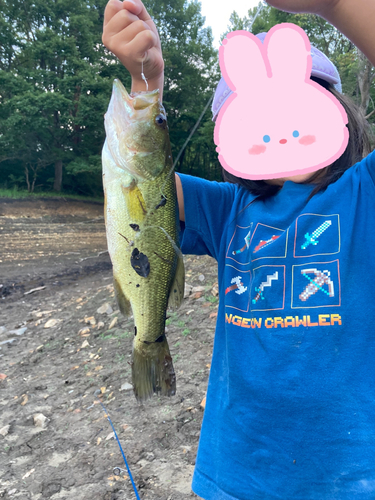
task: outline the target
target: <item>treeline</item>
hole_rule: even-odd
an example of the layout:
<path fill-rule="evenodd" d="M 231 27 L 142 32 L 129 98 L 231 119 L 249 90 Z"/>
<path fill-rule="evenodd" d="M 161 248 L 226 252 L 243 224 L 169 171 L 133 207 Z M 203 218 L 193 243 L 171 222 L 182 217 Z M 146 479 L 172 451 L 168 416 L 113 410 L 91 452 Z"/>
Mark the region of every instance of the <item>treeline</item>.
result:
<path fill-rule="evenodd" d="M 104 10 L 107 0 L 0 0 L 0 186 L 25 188 L 31 191 L 60 191 L 93 196 L 101 195 L 101 150 L 104 138 L 103 116 L 108 106 L 113 78 L 119 78 L 129 90 L 130 76 L 119 62 L 102 46 L 101 37 Z M 162 42 L 165 65 L 164 104 L 167 110 L 173 154 L 175 159 L 212 95 L 219 78 L 218 60 L 210 27 L 205 29 L 199 1 L 175 0 L 145 0 L 145 4 L 158 27 Z M 375 121 L 374 102 L 374 69 L 349 41 L 322 19 L 309 15 L 290 15 L 265 6 L 251 28 L 254 33 L 266 31 L 279 22 L 294 22 L 304 28 L 312 41 L 338 65 L 343 81 L 343 90 L 359 104 L 371 123 Z M 179 157 L 177 170 L 211 179 L 221 179 L 221 168 L 215 150 L 210 108 L 208 108 L 197 131 Z M 228 30 L 249 29 L 257 8 L 241 19 L 233 12 Z"/>

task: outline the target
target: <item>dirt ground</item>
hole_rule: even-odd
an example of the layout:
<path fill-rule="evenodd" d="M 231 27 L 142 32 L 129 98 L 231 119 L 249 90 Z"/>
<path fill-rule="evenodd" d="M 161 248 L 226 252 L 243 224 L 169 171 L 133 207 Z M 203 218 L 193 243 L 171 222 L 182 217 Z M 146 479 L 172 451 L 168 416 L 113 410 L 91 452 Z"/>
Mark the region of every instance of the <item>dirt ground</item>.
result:
<path fill-rule="evenodd" d="M 131 500 L 136 498 L 127 473 L 113 474 L 114 467 L 125 468 L 120 450 L 100 402 L 106 407 L 116 430 L 142 500 L 184 500 L 198 497 L 191 492 L 191 482 L 203 414 L 201 403 L 206 393 L 218 304 L 215 261 L 207 257 L 185 256 L 187 283 L 186 298 L 177 313 L 171 313 L 167 323 L 167 334 L 177 377 L 177 395 L 171 398 L 155 397 L 143 405 L 137 403 L 132 391 L 129 361 L 134 329 L 132 319 L 122 317 L 115 302 L 109 256 L 107 252 L 102 204 L 96 203 L 47 199 L 33 200 L 0 200 L 0 499 Z"/>

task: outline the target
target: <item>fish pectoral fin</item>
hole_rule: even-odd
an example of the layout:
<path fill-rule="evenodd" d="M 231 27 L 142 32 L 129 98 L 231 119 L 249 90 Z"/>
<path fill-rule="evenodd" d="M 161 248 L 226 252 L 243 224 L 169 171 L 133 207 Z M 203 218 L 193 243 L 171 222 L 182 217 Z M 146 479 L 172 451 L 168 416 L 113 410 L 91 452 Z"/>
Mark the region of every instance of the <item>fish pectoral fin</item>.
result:
<path fill-rule="evenodd" d="M 182 252 L 179 249 L 177 267 L 174 280 L 170 290 L 168 302 L 168 307 L 173 309 L 177 309 L 181 304 L 183 300 L 184 296 L 185 276 L 185 272 Z"/>
<path fill-rule="evenodd" d="M 115 277 L 114 278 L 114 286 L 115 294 L 118 305 L 121 312 L 124 316 L 129 316 L 132 314 L 132 310 L 130 302 L 126 296 L 125 295 L 119 283 Z"/>

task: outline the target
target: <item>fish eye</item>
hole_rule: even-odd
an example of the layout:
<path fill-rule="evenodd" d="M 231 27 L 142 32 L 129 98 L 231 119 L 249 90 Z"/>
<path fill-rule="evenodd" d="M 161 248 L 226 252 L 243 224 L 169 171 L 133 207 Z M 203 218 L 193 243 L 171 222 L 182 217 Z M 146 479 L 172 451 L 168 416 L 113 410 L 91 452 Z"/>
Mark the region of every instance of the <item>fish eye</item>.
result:
<path fill-rule="evenodd" d="M 159 127 L 164 129 L 166 126 L 166 122 L 167 124 L 165 117 L 162 115 L 160 114 L 155 117 L 155 122 Z"/>
<path fill-rule="evenodd" d="M 299 133 L 296 129 L 294 132 L 293 130 L 293 135 L 292 133 L 293 137 L 297 138 L 298 137 L 299 137 L 300 134 Z"/>
<path fill-rule="evenodd" d="M 264 135 L 263 137 L 263 141 L 266 143 L 270 142 L 271 139 L 269 135 Z"/>

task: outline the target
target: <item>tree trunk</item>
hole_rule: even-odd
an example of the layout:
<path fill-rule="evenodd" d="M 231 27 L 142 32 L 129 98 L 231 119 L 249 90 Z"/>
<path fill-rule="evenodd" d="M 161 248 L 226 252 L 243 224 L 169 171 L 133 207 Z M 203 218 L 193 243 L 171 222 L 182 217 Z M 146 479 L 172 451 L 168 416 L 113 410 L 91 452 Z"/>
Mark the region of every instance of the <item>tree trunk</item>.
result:
<path fill-rule="evenodd" d="M 60 192 L 62 187 L 62 176 L 63 164 L 61 159 L 55 161 L 55 169 L 54 188 L 53 186 L 54 191 Z"/>
<path fill-rule="evenodd" d="M 364 115 L 366 115 L 370 100 L 370 95 L 371 85 L 374 78 L 373 68 L 370 62 L 364 55 L 362 52 L 358 51 L 359 59 L 359 69 L 357 79 L 360 91 L 360 95 L 361 99 L 360 107 L 362 110 Z"/>

